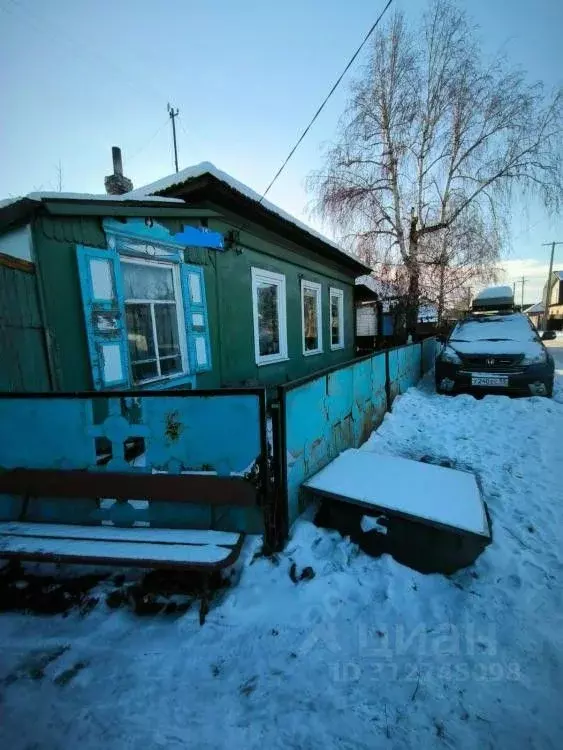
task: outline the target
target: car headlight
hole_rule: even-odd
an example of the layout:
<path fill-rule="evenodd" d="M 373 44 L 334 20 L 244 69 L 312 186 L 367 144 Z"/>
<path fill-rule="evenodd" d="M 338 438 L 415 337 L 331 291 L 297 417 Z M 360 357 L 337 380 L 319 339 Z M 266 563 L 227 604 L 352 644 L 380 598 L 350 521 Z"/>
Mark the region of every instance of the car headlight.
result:
<path fill-rule="evenodd" d="M 453 348 L 449 346 L 445 346 L 441 352 L 439 357 L 442 362 L 446 362 L 454 364 L 461 364 L 461 359 Z"/>
<path fill-rule="evenodd" d="M 529 365 L 532 364 L 539 364 L 547 362 L 547 353 L 542 349 L 537 352 L 525 354 L 521 362 L 523 364 Z"/>

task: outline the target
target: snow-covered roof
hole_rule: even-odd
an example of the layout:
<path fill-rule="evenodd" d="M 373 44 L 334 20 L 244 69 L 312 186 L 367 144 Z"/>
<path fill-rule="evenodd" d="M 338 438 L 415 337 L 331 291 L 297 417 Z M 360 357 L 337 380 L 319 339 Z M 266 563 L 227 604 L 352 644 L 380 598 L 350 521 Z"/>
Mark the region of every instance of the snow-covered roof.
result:
<path fill-rule="evenodd" d="M 0 200 L 0 209 L 5 208 L 10 205 L 26 199 L 40 202 L 44 200 L 56 200 L 114 202 L 123 202 L 127 201 L 168 203 L 179 204 L 184 204 L 183 199 L 154 196 L 145 196 L 141 198 L 134 198 L 129 196 L 129 194 L 114 195 L 106 194 L 96 194 L 50 191 L 36 191 L 23 196 L 5 199 Z"/>
<path fill-rule="evenodd" d="M 32 200 L 50 200 L 54 199 L 61 200 L 76 200 L 99 201 L 107 202 L 108 201 L 122 202 L 135 200 L 145 202 L 166 202 L 180 204 L 185 203 L 182 199 L 162 197 L 146 196 L 139 198 L 132 197 L 129 193 L 119 195 L 101 194 L 95 194 L 47 191 L 45 192 L 35 192 L 29 193 L 26 197 Z"/>
<path fill-rule="evenodd" d="M 355 284 L 358 286 L 364 286 L 376 294 L 382 300 L 398 296 L 398 290 L 392 285 L 382 281 L 371 275 L 363 275 L 355 279 Z"/>
<path fill-rule="evenodd" d="M 424 304 L 419 306 L 418 315 L 418 322 L 423 322 L 430 323 L 437 322 L 438 319 L 436 306 L 431 304 Z"/>
<path fill-rule="evenodd" d="M 16 203 L 23 199 L 23 197 L 21 196 L 16 196 L 18 197 L 14 197 L 5 199 L 0 199 L 0 209 L 5 208 L 12 204 Z"/>
<path fill-rule="evenodd" d="M 545 309 L 543 302 L 538 302 L 524 310 L 523 312 L 526 314 L 542 313 L 546 310 Z"/>
<path fill-rule="evenodd" d="M 209 162 L 201 162 L 149 184 L 126 193 L 122 197 L 132 199 L 143 200 L 147 197 L 174 187 L 207 174 L 212 176 L 245 197 L 261 205 L 266 209 L 305 232 L 333 248 L 361 265 L 365 265 L 355 256 L 347 252 L 336 243 L 297 219 L 279 207 L 262 197 L 259 193 Z"/>

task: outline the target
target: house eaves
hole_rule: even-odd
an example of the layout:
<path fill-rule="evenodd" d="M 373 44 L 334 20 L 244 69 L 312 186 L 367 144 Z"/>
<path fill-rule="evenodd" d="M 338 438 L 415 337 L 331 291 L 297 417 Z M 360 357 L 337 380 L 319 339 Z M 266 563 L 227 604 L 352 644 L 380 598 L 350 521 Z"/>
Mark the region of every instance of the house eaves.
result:
<path fill-rule="evenodd" d="M 153 218 L 166 217 L 188 220 L 192 218 L 210 218 L 220 215 L 215 211 L 206 208 L 194 209 L 190 207 L 181 199 L 169 199 L 160 197 L 140 199 L 124 199 L 119 196 L 92 196 L 85 194 L 33 193 L 28 196 L 0 202 L 0 234 L 23 223 L 29 222 L 36 213 L 45 212 L 51 215 L 86 216 L 107 216 L 138 217 L 149 216 Z"/>
<path fill-rule="evenodd" d="M 338 245 L 298 220 L 272 203 L 262 198 L 258 193 L 208 162 L 204 162 L 127 193 L 126 197 L 135 198 L 155 194 L 181 197 L 193 204 L 200 203 L 212 203 L 240 215 L 249 222 L 259 225 L 308 248 L 329 259 L 357 275 L 364 274 L 372 270 L 352 255 L 346 252 Z"/>

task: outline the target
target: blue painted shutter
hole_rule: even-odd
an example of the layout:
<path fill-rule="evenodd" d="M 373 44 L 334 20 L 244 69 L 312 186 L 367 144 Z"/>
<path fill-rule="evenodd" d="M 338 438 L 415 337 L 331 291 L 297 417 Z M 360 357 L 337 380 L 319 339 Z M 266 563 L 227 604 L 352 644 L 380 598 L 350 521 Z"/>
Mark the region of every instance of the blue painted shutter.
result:
<path fill-rule="evenodd" d="M 99 390 L 107 388 L 126 387 L 130 385 L 127 337 L 125 326 L 125 311 L 122 280 L 118 254 L 113 250 L 103 250 L 77 244 L 78 267 L 94 389 Z"/>
<path fill-rule="evenodd" d="M 205 288 L 203 269 L 197 266 L 181 264 L 182 290 L 185 314 L 189 356 L 191 372 L 203 372 L 211 370 L 211 354 Z"/>

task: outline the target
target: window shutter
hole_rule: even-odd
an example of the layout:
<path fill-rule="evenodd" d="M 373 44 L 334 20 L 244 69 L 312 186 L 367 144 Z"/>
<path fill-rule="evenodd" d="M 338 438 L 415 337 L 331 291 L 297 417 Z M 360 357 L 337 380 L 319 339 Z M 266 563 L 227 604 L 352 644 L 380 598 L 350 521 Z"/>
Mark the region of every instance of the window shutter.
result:
<path fill-rule="evenodd" d="M 98 390 L 117 387 L 128 387 L 130 383 L 127 338 L 125 326 L 125 312 L 121 274 L 117 251 L 100 249 L 77 245 L 78 268 L 94 388 Z"/>
<path fill-rule="evenodd" d="M 211 354 L 205 288 L 203 269 L 197 266 L 181 264 L 182 291 L 186 321 L 190 367 L 190 372 L 203 372 L 211 370 Z"/>

